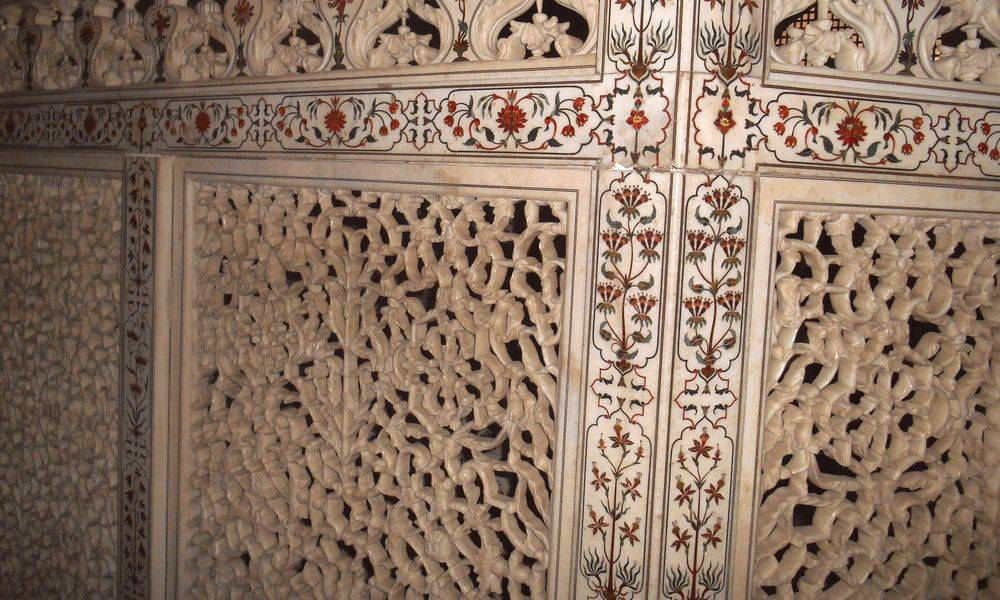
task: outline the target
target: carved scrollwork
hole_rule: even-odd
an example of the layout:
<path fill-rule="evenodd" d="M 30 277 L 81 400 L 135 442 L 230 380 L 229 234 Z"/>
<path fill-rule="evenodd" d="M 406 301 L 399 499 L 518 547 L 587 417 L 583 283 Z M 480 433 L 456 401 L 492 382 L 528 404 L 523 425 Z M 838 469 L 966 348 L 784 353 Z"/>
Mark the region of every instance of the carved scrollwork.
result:
<path fill-rule="evenodd" d="M 37 48 L 34 53 L 32 69 L 32 81 L 34 87 L 47 90 L 74 87 L 81 83 L 83 71 L 83 59 L 75 39 L 73 13 L 79 4 L 79 0 L 62 0 L 54 5 L 58 8 L 58 23 L 54 24 L 57 12 L 46 7 L 41 7 L 26 13 L 26 18 L 34 17 L 34 30 L 25 29 L 30 35 L 37 35 Z"/>
<path fill-rule="evenodd" d="M 94 14 L 101 18 L 102 28 L 101 38 L 94 49 L 91 70 L 91 81 L 95 84 L 110 86 L 128 85 L 143 82 L 152 78 L 155 64 L 155 50 L 146 38 L 141 15 L 136 9 L 137 0 L 124 0 L 124 5 L 114 20 L 110 19 L 114 7 L 112 0 L 98 0 Z"/>
<path fill-rule="evenodd" d="M 359 13 L 348 33 L 346 51 L 347 59 L 356 67 L 385 67 L 415 64 L 419 65 L 440 62 L 451 49 L 455 38 L 454 18 L 446 8 L 430 4 L 423 0 L 376 0 L 373 6 Z M 440 40 L 438 47 L 431 46 L 433 35 L 416 33 L 409 24 L 413 17 L 419 18 L 437 30 Z M 394 26 L 398 26 L 395 34 L 388 31 Z"/>
<path fill-rule="evenodd" d="M 140 0 L 21 0 L 0 10 L 0 56 L 5 67 L 0 74 L 0 92 L 27 89 L 63 89 L 80 86 L 119 86 L 161 81 L 184 82 L 241 76 L 276 76 L 351 68 L 383 68 L 482 59 L 512 59 L 566 56 L 596 51 L 600 0 L 335 0 L 158 0 L 139 11 Z"/>
<path fill-rule="evenodd" d="M 470 39 L 473 50 L 482 58 L 509 59 L 538 58 L 546 56 L 553 48 L 558 56 L 566 56 L 592 51 L 595 44 L 599 3 L 594 0 L 558 0 L 559 4 L 580 14 L 588 22 L 589 30 L 586 41 L 569 34 L 570 23 L 560 21 L 558 17 L 545 14 L 541 0 L 486 0 L 479 7 L 473 17 Z M 534 11 L 527 22 L 516 20 L 533 7 Z M 511 33 L 505 37 L 502 32 L 508 27 Z"/>
<path fill-rule="evenodd" d="M 949 80 L 976 81 L 991 85 L 1000 85 L 1000 39 L 1000 4 L 994 0 L 942 0 L 936 15 L 931 18 L 920 32 L 918 58 L 920 63 L 932 78 Z M 943 36 L 959 30 L 964 34 L 966 38 L 952 46 L 943 42 Z M 983 47 L 984 42 L 988 42 L 990 47 Z"/>
<path fill-rule="evenodd" d="M 226 77 L 232 72 L 235 59 L 236 43 L 230 32 L 225 29 L 221 8 L 216 0 L 200 0 L 195 9 L 188 8 L 185 0 L 167 0 L 168 6 L 173 9 L 173 15 L 176 20 L 165 48 L 164 63 L 164 73 L 167 79 L 173 81 L 191 81 Z"/>
<path fill-rule="evenodd" d="M 316 2 L 312 0 L 261 0 L 255 4 L 260 8 L 260 18 L 255 24 L 248 48 L 249 73 L 256 75 L 278 75 L 297 72 L 317 72 L 326 68 L 333 56 L 333 31 L 321 15 Z M 233 5 L 233 12 L 238 15 L 254 6 L 247 0 L 237 0 Z M 317 43 L 309 43 L 299 35 L 303 30 L 315 37 Z"/>
<path fill-rule="evenodd" d="M 814 7 L 816 18 L 802 27 L 791 27 L 786 30 L 787 39 L 783 45 L 773 47 L 772 56 L 780 62 L 791 64 L 805 63 L 811 66 L 825 66 L 832 61 L 833 66 L 838 69 L 854 71 L 881 72 L 892 66 L 898 52 L 898 36 L 895 22 L 884 0 L 823 0 L 817 3 L 810 0 L 784 0 L 774 4 L 774 21 L 779 22 Z M 834 21 L 840 25 L 834 28 Z"/>
<path fill-rule="evenodd" d="M 0 64 L 5 65 L 0 71 L 0 93 L 22 90 L 25 86 L 28 70 L 28 62 L 19 45 L 20 21 L 23 10 L 17 6 L 6 6 L 0 9 Z"/>
<path fill-rule="evenodd" d="M 843 70 L 895 74 L 1000 85 L 1000 4 L 993 0 L 940 0 L 926 3 L 922 0 L 902 0 L 898 3 L 882 0 L 781 0 L 772 4 L 775 43 L 771 52 L 772 58 L 781 63 L 831 67 Z"/>

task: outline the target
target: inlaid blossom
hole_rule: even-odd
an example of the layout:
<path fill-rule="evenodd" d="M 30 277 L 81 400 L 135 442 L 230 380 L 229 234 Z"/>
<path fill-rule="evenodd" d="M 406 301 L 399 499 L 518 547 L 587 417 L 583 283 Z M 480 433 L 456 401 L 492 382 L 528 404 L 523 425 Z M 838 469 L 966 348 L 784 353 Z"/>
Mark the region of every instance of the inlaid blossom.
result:
<path fill-rule="evenodd" d="M 734 193 L 733 186 L 723 188 L 718 188 L 710 190 L 704 197 L 704 201 L 712 208 L 711 217 L 715 220 L 720 222 L 730 217 L 730 209 L 738 202 L 739 198 L 738 194 Z"/>
<path fill-rule="evenodd" d="M 733 118 L 733 114 L 731 110 L 726 110 L 720 109 L 717 117 L 714 123 L 721 133 L 725 134 L 735 126 L 735 121 Z"/>
<path fill-rule="evenodd" d="M 591 521 L 587 526 L 591 531 L 595 535 L 602 533 L 608 525 L 603 516 L 598 516 L 592 506 L 588 506 L 589 514 Z M 594 489 L 599 489 L 599 485 L 598 487 Z"/>
<path fill-rule="evenodd" d="M 671 545 L 675 550 L 679 550 L 683 547 L 685 548 L 689 546 L 690 540 L 692 536 L 690 532 L 687 529 L 681 530 L 675 521 L 672 526 L 672 533 L 675 538 Z"/>
<path fill-rule="evenodd" d="M 613 426 L 613 433 L 610 437 L 612 444 L 612 448 L 620 448 L 627 449 L 635 443 L 631 438 L 630 432 L 625 430 L 620 420 L 617 420 Z"/>
<path fill-rule="evenodd" d="M 326 114 L 324 118 L 324 125 L 329 132 L 334 135 L 338 134 L 346 125 L 346 116 L 340 109 L 333 109 Z"/>
<path fill-rule="evenodd" d="M 626 119 L 626 123 L 633 127 L 637 131 L 642 128 L 645 124 L 649 123 L 649 119 L 642 110 L 632 110 L 630 116 Z"/>
<path fill-rule="evenodd" d="M 705 249 L 714 241 L 713 235 L 701 230 L 696 230 L 687 232 L 687 239 L 690 250 L 687 254 L 686 259 L 692 263 L 700 263 L 706 259 Z"/>
<path fill-rule="evenodd" d="M 87 135 L 91 135 L 96 130 L 97 126 L 97 121 L 93 114 L 88 113 L 84 120 L 83 125 L 84 130 Z"/>
<path fill-rule="evenodd" d="M 694 489 L 690 484 L 685 483 L 681 477 L 677 475 L 675 486 L 678 492 L 674 499 L 679 504 L 690 503 L 693 497 Z"/>
<path fill-rule="evenodd" d="M 195 127 L 199 133 L 203 134 L 207 132 L 211 124 L 211 119 L 209 114 L 205 111 L 201 111 L 195 116 L 194 123 Z"/>
<path fill-rule="evenodd" d="M 640 252 L 641 257 L 652 262 L 659 260 L 660 256 L 658 249 L 663 238 L 662 232 L 650 229 L 646 229 L 637 233 L 634 238 L 638 241 L 642 248 Z"/>
<path fill-rule="evenodd" d="M 499 127 L 508 134 L 515 134 L 527 124 L 527 117 L 525 112 L 518 106 L 511 104 L 506 104 L 500 111 L 496 119 Z"/>
<path fill-rule="evenodd" d="M 707 320 L 704 316 L 705 312 L 710 308 L 713 302 L 711 298 L 695 297 L 684 298 L 683 304 L 685 308 L 690 314 L 686 322 L 688 326 L 694 329 L 698 329 L 706 325 Z"/>
<path fill-rule="evenodd" d="M 722 263 L 723 267 L 738 267 L 741 263 L 740 254 L 745 246 L 745 240 L 733 236 L 729 236 L 721 238 L 719 244 L 725 256 Z"/>
<path fill-rule="evenodd" d="M 730 291 L 717 298 L 716 302 L 726 310 L 722 317 L 724 321 L 731 322 L 741 321 L 742 317 L 742 313 L 738 310 L 743 298 L 742 293 Z"/>
<path fill-rule="evenodd" d="M 859 118 L 853 115 L 847 116 L 838 123 L 835 133 L 841 141 L 851 147 L 855 147 L 862 143 L 867 136 L 867 127 Z"/>
<path fill-rule="evenodd" d="M 599 470 L 596 464 L 592 462 L 592 473 L 594 477 L 591 483 L 595 488 L 596 491 L 602 488 L 607 488 L 607 484 L 610 482 L 610 478 L 603 472 Z"/>
<path fill-rule="evenodd" d="M 232 16 L 234 20 L 239 27 L 244 27 L 249 23 L 253 16 L 253 6 L 246 0 L 238 0 L 234 6 L 232 13 Z"/>
<path fill-rule="evenodd" d="M 619 213 L 624 216 L 630 218 L 638 217 L 639 213 L 638 207 L 650 201 L 648 194 L 636 186 L 628 186 L 617 190 L 614 192 L 614 199 L 620 203 Z"/>
<path fill-rule="evenodd" d="M 609 284 L 598 284 L 597 289 L 599 300 L 597 308 L 598 312 L 605 314 L 615 313 L 616 309 L 614 303 L 623 293 L 621 289 L 616 286 Z"/>
<path fill-rule="evenodd" d="M 153 27 L 156 31 L 159 38 L 163 38 L 166 31 L 171 26 L 171 20 L 169 14 L 163 11 L 158 11 L 151 23 Z"/>
<path fill-rule="evenodd" d="M 628 298 L 629 302 L 635 312 L 631 320 L 641 326 L 646 327 L 652 325 L 652 318 L 649 314 L 657 303 L 657 298 L 647 294 L 639 294 Z"/>
<path fill-rule="evenodd" d="M 84 23 L 81 27 L 79 31 L 79 38 L 81 42 L 85 45 L 89 45 L 93 41 L 95 34 L 95 29 L 90 21 Z"/>
<path fill-rule="evenodd" d="M 708 457 L 714 446 L 708 443 L 710 435 L 704 429 L 699 438 L 692 442 L 692 446 L 688 448 L 697 463 L 698 457 Z"/>
<path fill-rule="evenodd" d="M 619 230 L 606 230 L 601 233 L 601 237 L 607 249 L 602 255 L 605 259 L 615 263 L 619 262 L 622 259 L 620 251 L 630 239 L 627 234 Z"/>

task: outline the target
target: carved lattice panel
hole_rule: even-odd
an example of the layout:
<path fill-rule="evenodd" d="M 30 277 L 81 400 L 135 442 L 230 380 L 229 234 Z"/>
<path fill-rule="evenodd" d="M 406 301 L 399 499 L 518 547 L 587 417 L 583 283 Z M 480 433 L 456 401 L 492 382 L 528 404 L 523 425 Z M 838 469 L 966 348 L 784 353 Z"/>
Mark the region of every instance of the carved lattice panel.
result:
<path fill-rule="evenodd" d="M 998 389 L 996 378 L 1000 308 L 997 291 L 1000 227 L 995 221 L 944 219 L 895 214 L 848 214 L 787 211 L 778 214 L 770 357 L 764 377 L 767 394 L 762 413 L 761 501 L 758 507 L 754 595 L 810 598 L 873 597 L 994 598 L 1000 589 L 996 574 L 998 511 L 996 424 Z"/>
<path fill-rule="evenodd" d="M 194 193 L 194 370 L 186 420 L 190 473 L 182 492 L 183 570 L 190 597 L 317 598 L 405 598 L 544 597 L 549 556 L 549 520 L 567 230 L 567 205 L 563 202 L 219 183 L 196 185 Z"/>
<path fill-rule="evenodd" d="M 0 173 L 0 277 L 5 291 L 0 296 L 0 588 L 3 598 L 114 598 L 116 585 L 119 320 L 121 252 L 120 231 L 121 181 L 95 177 Z"/>

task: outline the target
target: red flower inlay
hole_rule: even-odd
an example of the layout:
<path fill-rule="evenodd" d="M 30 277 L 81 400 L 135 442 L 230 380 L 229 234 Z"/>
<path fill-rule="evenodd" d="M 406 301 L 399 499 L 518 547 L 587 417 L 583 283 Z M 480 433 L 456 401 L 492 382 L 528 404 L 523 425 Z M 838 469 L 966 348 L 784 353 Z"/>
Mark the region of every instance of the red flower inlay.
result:
<path fill-rule="evenodd" d="M 497 117 L 497 123 L 501 129 L 509 134 L 517 133 L 520 129 L 526 125 L 527 119 L 525 112 L 519 107 L 515 105 L 508 104 L 500 111 Z"/>
<path fill-rule="evenodd" d="M 728 131 L 734 127 L 735 123 L 732 111 L 720 109 L 717 118 L 714 123 L 717 128 L 725 135 Z"/>
<path fill-rule="evenodd" d="M 211 124 L 211 118 L 206 112 L 202 111 L 195 117 L 194 123 L 196 128 L 199 133 L 203 134 L 207 131 Z"/>
<path fill-rule="evenodd" d="M 863 142 L 867 135 L 867 129 L 865 124 L 855 116 L 851 115 L 844 118 L 837 126 L 836 133 L 839 139 L 850 147 L 854 147 Z"/>
<path fill-rule="evenodd" d="M 89 22 L 85 22 L 80 29 L 79 34 L 80 41 L 85 45 L 89 45 L 93 41 L 95 33 L 93 25 Z"/>
<path fill-rule="evenodd" d="M 88 113 L 83 123 L 84 130 L 89 136 L 96 130 L 97 126 L 97 120 L 93 115 Z"/>
<path fill-rule="evenodd" d="M 152 22 L 152 26 L 156 30 L 158 38 L 163 38 L 165 32 L 170 26 L 170 15 L 167 13 L 161 11 L 156 13 L 156 15 Z"/>
<path fill-rule="evenodd" d="M 330 133 L 335 135 L 341 131 L 346 124 L 346 116 L 340 109 L 332 109 L 324 118 L 324 124 L 326 128 Z"/>
<path fill-rule="evenodd" d="M 245 27 L 249 22 L 253 16 L 253 6 L 246 0 L 238 0 L 233 8 L 232 17 L 239 27 Z"/>
<path fill-rule="evenodd" d="M 649 120 L 642 110 L 632 110 L 630 116 L 626 120 L 627 123 L 633 127 L 637 131 L 650 121 Z"/>

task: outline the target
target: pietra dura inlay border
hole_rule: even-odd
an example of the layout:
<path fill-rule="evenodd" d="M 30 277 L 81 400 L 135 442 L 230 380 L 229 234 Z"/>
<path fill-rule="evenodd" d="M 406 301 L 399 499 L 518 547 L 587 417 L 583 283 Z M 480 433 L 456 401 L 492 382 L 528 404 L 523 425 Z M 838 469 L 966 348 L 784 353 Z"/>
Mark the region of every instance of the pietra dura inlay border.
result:
<path fill-rule="evenodd" d="M 155 222 L 155 159 L 143 156 L 126 156 L 123 207 L 122 339 L 121 388 L 119 419 L 119 540 L 118 561 L 119 599 L 148 599 L 150 592 L 150 550 L 151 532 L 150 513 L 152 482 L 153 296 L 153 257 Z"/>

